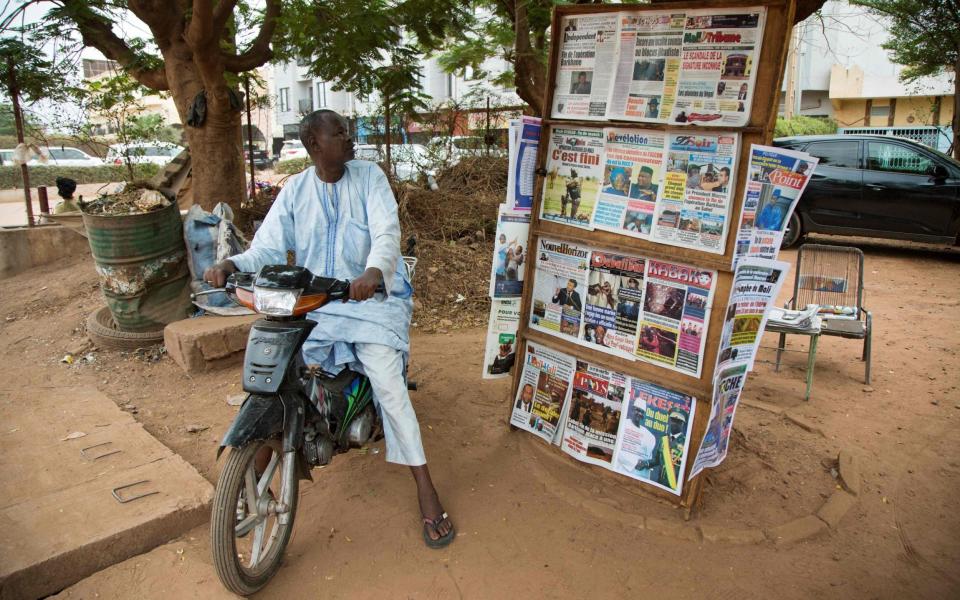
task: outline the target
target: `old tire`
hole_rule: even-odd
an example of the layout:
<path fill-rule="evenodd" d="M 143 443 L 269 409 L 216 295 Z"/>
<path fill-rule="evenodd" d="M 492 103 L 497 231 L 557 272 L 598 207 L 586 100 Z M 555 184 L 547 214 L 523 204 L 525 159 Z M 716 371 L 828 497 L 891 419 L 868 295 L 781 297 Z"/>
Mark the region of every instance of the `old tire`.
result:
<path fill-rule="evenodd" d="M 86 322 L 88 338 L 99 348 L 114 350 L 133 350 L 140 348 L 152 346 L 163 342 L 163 329 L 144 332 L 132 332 L 122 331 L 117 328 L 111 312 L 108 307 L 104 306 L 90 314 Z"/>
<path fill-rule="evenodd" d="M 802 226 L 802 222 L 797 212 L 795 211 L 790 218 L 781 243 L 781 248 L 788 248 L 797 244 L 803 235 Z"/>

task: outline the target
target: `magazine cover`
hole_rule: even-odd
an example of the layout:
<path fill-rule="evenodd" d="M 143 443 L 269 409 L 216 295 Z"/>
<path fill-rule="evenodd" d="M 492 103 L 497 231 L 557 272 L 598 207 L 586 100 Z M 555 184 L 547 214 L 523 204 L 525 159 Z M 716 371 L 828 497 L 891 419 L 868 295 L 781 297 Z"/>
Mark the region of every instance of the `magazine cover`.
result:
<path fill-rule="evenodd" d="M 550 134 L 546 168 L 547 174 L 543 187 L 540 218 L 547 221 L 557 222 L 585 229 L 591 229 L 590 221 L 603 176 L 604 130 L 587 128 L 575 129 L 552 127 Z"/>
<path fill-rule="evenodd" d="M 614 452 L 614 471 L 648 483 L 677 495 L 682 493 L 684 480 L 683 475 L 689 451 L 689 441 L 696 405 L 695 398 L 640 379 L 630 377 L 628 383 L 628 394 L 624 401 L 625 413 L 621 419 L 616 448 Z"/>
<path fill-rule="evenodd" d="M 530 212 L 517 212 L 509 210 L 504 203 L 499 209 L 494 245 L 494 253 L 491 271 L 489 295 L 494 299 L 520 298 L 522 296 L 525 265 L 528 253 L 526 248 L 529 232 Z"/>
<path fill-rule="evenodd" d="M 563 451 L 582 461 L 612 469 L 612 462 L 619 426 L 626 385 L 626 377 L 619 373 L 605 369 L 578 359 L 573 380 L 573 390 L 564 421 L 562 447 Z"/>
<path fill-rule="evenodd" d="M 685 265 L 652 260 L 647 260 L 647 272 L 636 356 L 642 360 L 674 370 L 699 377 L 701 372 L 709 319 L 709 311 L 712 304 L 717 272 Z"/>
<path fill-rule="evenodd" d="M 586 120 L 605 120 L 609 91 L 613 77 L 612 65 L 617 59 L 617 31 L 618 21 L 616 12 L 603 14 L 565 16 L 560 22 L 560 32 L 553 32 L 560 37 L 560 58 L 557 68 L 552 113 L 552 118 Z"/>
<path fill-rule="evenodd" d="M 541 345 L 527 342 L 525 360 L 518 390 L 515 398 L 511 419 L 511 424 L 521 429 L 528 431 L 550 443 L 558 436 L 560 420 L 568 398 L 576 365 L 575 358 Z"/>
<path fill-rule="evenodd" d="M 482 375 L 483 379 L 493 379 L 507 377 L 510 373 L 514 365 L 516 353 L 516 338 L 520 317 L 520 307 L 521 301 L 518 299 L 492 300 L 488 325 Z"/>
<path fill-rule="evenodd" d="M 536 252 L 536 265 L 531 302 L 530 328 L 575 341 L 580 337 L 583 323 L 584 298 L 590 255 L 590 251 L 587 247 L 571 243 L 539 237 Z"/>
<path fill-rule="evenodd" d="M 587 346 L 631 360 L 635 359 L 634 352 L 637 342 L 638 324 L 642 306 L 645 277 L 645 258 L 611 253 L 606 251 L 594 250 L 591 255 L 588 277 L 582 341 Z"/>
<path fill-rule="evenodd" d="M 739 364 L 718 372 L 714 385 L 710 417 L 705 434 L 691 469 L 691 479 L 704 469 L 718 466 L 726 457 L 733 422 L 741 393 L 746 380 L 746 364 Z"/>

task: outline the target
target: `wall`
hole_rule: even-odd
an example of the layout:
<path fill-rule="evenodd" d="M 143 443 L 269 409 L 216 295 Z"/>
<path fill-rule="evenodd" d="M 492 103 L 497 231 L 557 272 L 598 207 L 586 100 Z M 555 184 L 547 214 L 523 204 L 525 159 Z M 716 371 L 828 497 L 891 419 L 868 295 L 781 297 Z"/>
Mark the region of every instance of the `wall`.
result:
<path fill-rule="evenodd" d="M 57 261 L 68 256 L 90 252 L 88 240 L 75 232 L 61 226 L 41 226 L 29 228 L 0 228 L 0 277 L 6 278 L 34 267 Z"/>
<path fill-rule="evenodd" d="M 935 125 L 949 125 L 953 114 L 953 96 L 941 96 L 940 114 L 938 123 L 933 123 L 932 111 L 934 96 L 896 97 L 896 104 L 892 109 L 894 117 L 893 125 L 900 127 L 915 127 Z M 834 111 L 834 115 L 840 127 L 887 127 L 889 123 L 888 116 L 876 115 L 865 121 L 868 100 L 874 109 L 890 106 L 891 98 L 835 98 L 831 100 Z"/>

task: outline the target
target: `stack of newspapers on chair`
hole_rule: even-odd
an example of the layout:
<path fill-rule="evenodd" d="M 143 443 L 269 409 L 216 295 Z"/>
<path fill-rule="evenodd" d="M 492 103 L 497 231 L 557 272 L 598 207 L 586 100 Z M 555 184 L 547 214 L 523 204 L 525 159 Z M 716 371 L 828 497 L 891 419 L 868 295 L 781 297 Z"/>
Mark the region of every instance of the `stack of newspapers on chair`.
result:
<path fill-rule="evenodd" d="M 821 327 L 821 318 L 818 314 L 819 306 L 815 304 L 809 304 L 802 310 L 792 310 L 781 308 L 771 307 L 768 317 L 767 327 L 774 327 L 779 330 L 789 329 L 794 331 L 807 333 L 819 331 Z"/>

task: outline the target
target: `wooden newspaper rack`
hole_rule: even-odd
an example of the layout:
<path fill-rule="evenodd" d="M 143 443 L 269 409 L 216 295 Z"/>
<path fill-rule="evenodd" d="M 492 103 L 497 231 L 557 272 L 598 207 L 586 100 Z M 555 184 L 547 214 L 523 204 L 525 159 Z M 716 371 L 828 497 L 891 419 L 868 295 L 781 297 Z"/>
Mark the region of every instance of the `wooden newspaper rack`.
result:
<path fill-rule="evenodd" d="M 777 116 L 779 95 L 796 6 L 795 0 L 707 0 L 696 2 L 673 1 L 636 5 L 558 5 L 553 12 L 551 46 L 540 141 L 536 165 L 540 174 L 536 179 L 527 249 L 536 249 L 541 236 L 672 262 L 678 262 L 717 271 L 712 307 L 705 320 L 708 324 L 701 374 L 699 378 L 644 362 L 627 360 L 531 329 L 529 325 L 536 260 L 527 260 L 517 339 L 517 353 L 512 382 L 511 408 L 520 383 L 528 341 L 541 344 L 624 374 L 641 378 L 694 397 L 698 400 L 686 452 L 695 456 L 705 434 L 710 412 L 714 373 L 723 322 L 733 278 L 731 266 L 736 240 L 736 229 L 742 204 L 751 144 L 770 144 Z M 560 45 L 561 20 L 565 17 L 616 12 L 657 12 L 690 9 L 715 9 L 719 11 L 749 7 L 766 7 L 766 13 L 759 58 L 753 65 L 757 72 L 748 124 L 741 127 L 722 126 L 712 127 L 614 120 L 573 120 L 552 118 Z M 740 134 L 735 181 L 730 200 L 727 235 L 723 255 L 673 246 L 599 230 L 588 230 L 539 219 L 551 129 L 556 125 L 567 127 L 615 127 L 663 131 L 701 133 L 736 132 Z M 693 463 L 692 455 L 685 465 L 682 494 L 678 496 L 650 485 L 641 485 L 643 490 L 689 509 L 698 501 L 702 488 L 703 473 L 686 480 Z M 610 471 L 609 477 L 624 477 Z"/>

